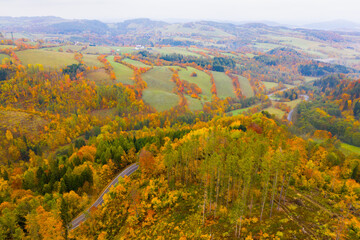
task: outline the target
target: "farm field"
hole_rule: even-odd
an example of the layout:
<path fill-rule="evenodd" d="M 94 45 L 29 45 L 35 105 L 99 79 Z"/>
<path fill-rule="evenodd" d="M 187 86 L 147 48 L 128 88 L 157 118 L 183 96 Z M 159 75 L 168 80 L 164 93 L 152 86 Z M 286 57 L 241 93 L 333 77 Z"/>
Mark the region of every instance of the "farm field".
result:
<path fill-rule="evenodd" d="M 138 68 L 139 68 L 152 67 L 150 66 L 145 64 L 139 61 L 134 60 L 129 58 L 124 58 L 126 59 L 121 60 L 132 65 Z"/>
<path fill-rule="evenodd" d="M 211 71 L 211 72 L 213 75 L 215 82 L 217 90 L 217 96 L 220 98 L 234 97 L 235 98 L 236 96 L 233 88 L 232 81 L 225 73 L 221 72 L 219 72 Z"/>
<path fill-rule="evenodd" d="M 237 109 L 226 113 L 228 114 L 232 114 L 232 116 L 234 116 L 242 114 L 252 108 L 256 106 L 255 105 L 247 108 Z"/>
<path fill-rule="evenodd" d="M 269 35 L 265 35 L 271 39 L 281 41 L 279 42 L 283 45 L 290 45 L 306 50 L 309 48 L 319 48 L 319 45 L 321 45 L 321 42 L 314 41 L 303 39 L 299 37 L 281 36 Z"/>
<path fill-rule="evenodd" d="M 132 53 L 137 51 L 139 50 L 137 50 L 133 47 L 111 47 L 111 49 L 112 49 L 117 53 L 121 54 L 128 53 Z"/>
<path fill-rule="evenodd" d="M 297 48 L 306 52 L 313 55 L 316 55 L 321 58 L 328 58 L 330 53 L 331 56 L 331 52 L 335 53 L 339 51 L 338 50 L 334 48 L 325 45 L 319 41 L 313 41 L 295 37 L 282 36 L 266 35 L 269 37 L 274 40 L 277 40 L 281 42 L 281 45 L 288 45 Z"/>
<path fill-rule="evenodd" d="M 216 28 L 209 27 L 207 28 L 200 24 L 192 24 L 192 26 L 188 27 L 184 26 L 184 24 L 173 24 L 164 28 L 164 32 L 169 33 L 176 33 L 195 34 L 199 34 L 204 36 L 213 37 L 230 37 L 234 35 L 232 35 L 221 30 Z"/>
<path fill-rule="evenodd" d="M 305 82 L 310 82 L 315 80 L 319 78 L 316 77 L 303 77 L 305 78 Z"/>
<path fill-rule="evenodd" d="M 10 48 L 14 48 L 16 46 L 12 45 L 0 45 L 0 49 Z"/>
<path fill-rule="evenodd" d="M 203 108 L 201 101 L 198 99 L 193 98 L 187 95 L 185 97 L 188 103 L 189 108 L 191 111 L 195 111 L 202 110 Z"/>
<path fill-rule="evenodd" d="M 109 57 L 107 58 L 113 67 L 116 77 L 116 81 L 121 83 L 124 84 L 131 85 L 133 84 L 133 80 L 131 79 L 133 76 L 133 70 L 130 68 L 120 63 L 118 63 L 113 60 L 115 58 L 113 57 Z"/>
<path fill-rule="evenodd" d="M 267 107 L 269 108 L 265 108 L 264 111 L 266 111 L 270 113 L 270 114 L 274 114 L 277 118 L 282 119 L 282 118 L 285 114 L 285 112 L 281 110 L 274 107 Z"/>
<path fill-rule="evenodd" d="M 190 83 L 194 83 L 198 85 L 202 90 L 202 94 L 204 98 L 205 96 L 207 100 L 211 100 L 212 95 L 211 92 L 211 87 L 210 76 L 204 72 L 191 67 L 187 67 L 187 69 L 183 68 L 180 68 L 180 71 L 178 71 L 180 79 L 187 81 Z M 197 76 L 192 78 L 191 74 L 196 71 Z"/>
<path fill-rule="evenodd" d="M 269 51 L 270 50 L 281 46 L 280 44 L 264 43 L 255 43 L 253 46 L 258 49 L 265 51 Z"/>
<path fill-rule="evenodd" d="M 284 102 L 284 104 L 285 104 L 291 108 L 292 109 L 294 109 L 297 105 L 303 101 L 302 99 L 298 99 L 288 102 Z"/>
<path fill-rule="evenodd" d="M 163 54 L 172 54 L 176 53 L 177 54 L 181 54 L 185 56 L 191 56 L 200 57 L 200 55 L 196 53 L 189 51 L 185 48 L 177 47 L 164 47 L 160 48 L 152 48 L 152 50 L 156 55 L 156 53 Z"/>
<path fill-rule="evenodd" d="M 52 52 L 33 49 L 29 49 L 31 50 L 27 50 L 16 52 L 16 53 L 23 65 L 34 64 L 41 64 L 46 68 L 59 68 L 67 66 L 67 65 L 76 64 L 77 62 L 74 58 L 74 54 L 72 53 L 58 52 Z"/>
<path fill-rule="evenodd" d="M 0 61 L 1 63 L 2 59 L 7 58 L 11 58 L 9 56 L 4 54 L 0 54 Z"/>
<path fill-rule="evenodd" d="M 142 75 L 143 80 L 147 83 L 147 88 L 143 91 L 143 95 L 142 97 L 144 101 L 153 107 L 158 111 L 162 111 L 167 110 L 175 106 L 179 103 L 179 96 L 172 92 L 176 84 L 171 81 L 172 73 L 167 67 L 155 67 Z"/>
<path fill-rule="evenodd" d="M 142 97 L 144 101 L 153 107 L 158 111 L 161 111 L 168 110 L 173 107 L 179 104 L 179 96 L 173 93 L 158 89 L 146 89 L 143 91 L 143 95 Z"/>
<path fill-rule="evenodd" d="M 101 67 L 104 65 L 96 58 L 99 56 L 95 55 L 85 54 L 83 56 L 83 60 L 86 65 L 91 66 Z"/>
<path fill-rule="evenodd" d="M 98 46 L 88 46 L 85 50 L 81 51 L 84 54 L 98 54 L 96 55 L 105 54 L 109 54 L 111 53 L 111 49 L 110 47 Z"/>
<path fill-rule="evenodd" d="M 106 73 L 104 69 L 99 69 L 95 71 L 93 71 L 87 74 L 87 78 L 88 78 L 93 81 L 98 85 L 110 85 L 114 83 L 110 78 L 109 74 Z"/>
<path fill-rule="evenodd" d="M 150 89 L 154 89 L 166 91 L 172 93 L 174 86 L 175 88 L 175 83 L 171 81 L 172 73 L 167 67 L 159 67 L 157 66 L 143 74 L 142 76 L 143 80 L 147 83 L 147 88 Z"/>
<path fill-rule="evenodd" d="M 263 83 L 266 89 L 266 90 L 270 90 L 271 88 L 279 86 L 278 85 L 278 83 L 272 82 L 268 82 L 264 81 L 261 83 Z"/>
<path fill-rule="evenodd" d="M 241 88 L 243 94 L 247 97 L 252 97 L 254 96 L 254 92 L 252 88 L 248 79 L 242 76 L 239 76 L 238 74 L 238 79 L 240 84 L 240 88 Z"/>
<path fill-rule="evenodd" d="M 341 144 L 341 148 L 347 152 L 352 153 L 360 154 L 360 147 L 358 147 L 345 143 L 342 142 Z"/>
<path fill-rule="evenodd" d="M 209 53 L 209 51 L 204 49 L 193 47 L 189 47 L 188 50 L 192 51 L 196 51 L 200 52 Z"/>
<path fill-rule="evenodd" d="M 44 48 L 41 50 L 52 51 L 59 51 L 60 48 L 62 48 L 64 53 L 65 52 L 68 50 L 75 51 L 79 51 L 81 50 L 83 46 L 79 45 L 65 45 L 63 46 L 54 47 L 48 48 Z"/>

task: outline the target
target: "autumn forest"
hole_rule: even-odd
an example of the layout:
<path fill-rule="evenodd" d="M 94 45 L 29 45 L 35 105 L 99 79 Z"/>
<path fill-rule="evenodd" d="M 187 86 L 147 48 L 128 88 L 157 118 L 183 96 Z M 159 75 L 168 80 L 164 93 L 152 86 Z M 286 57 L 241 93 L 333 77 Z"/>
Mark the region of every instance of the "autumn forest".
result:
<path fill-rule="evenodd" d="M 207 21 L 176 23 L 139 19 L 110 24 L 95 20 L 69 20 L 52 17 L 18 19 L 3 17 L 0 21 L 0 239 L 315 239 L 360 239 L 360 33 L 354 32 L 332 31 L 282 27 L 256 23 L 236 24 Z"/>

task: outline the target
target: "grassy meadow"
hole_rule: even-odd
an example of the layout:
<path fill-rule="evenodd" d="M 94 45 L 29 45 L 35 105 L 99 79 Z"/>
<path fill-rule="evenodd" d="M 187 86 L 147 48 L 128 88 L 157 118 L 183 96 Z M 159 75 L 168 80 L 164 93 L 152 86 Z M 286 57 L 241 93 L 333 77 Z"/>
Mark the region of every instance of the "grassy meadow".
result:
<path fill-rule="evenodd" d="M 239 83 L 240 83 L 240 87 L 242 91 L 243 94 L 247 97 L 252 97 L 254 96 L 254 92 L 252 88 L 248 79 L 244 77 L 238 75 Z"/>
<path fill-rule="evenodd" d="M 0 54 L 0 64 L 2 60 L 6 58 L 10 58 L 11 57 L 5 54 Z"/>
<path fill-rule="evenodd" d="M 223 99 L 229 97 L 236 97 L 233 86 L 232 81 L 225 73 L 221 72 L 212 71 L 212 72 L 215 82 L 217 90 L 217 95 L 218 97 Z"/>
<path fill-rule="evenodd" d="M 195 99 L 187 95 L 185 97 L 188 103 L 189 109 L 193 111 L 195 111 L 202 110 L 203 108 L 202 102 L 198 99 Z"/>
<path fill-rule="evenodd" d="M 171 92 L 166 91 L 158 89 L 148 88 L 143 91 L 143 95 L 142 97 L 144 101 L 153 107 L 158 111 L 161 111 L 168 110 L 173 107 L 179 104 L 179 96 Z"/>
<path fill-rule="evenodd" d="M 143 80 L 147 83 L 147 88 L 150 89 L 154 89 L 166 91 L 172 93 L 173 90 L 175 86 L 176 86 L 174 82 L 171 81 L 172 73 L 167 67 L 159 67 L 157 66 L 142 75 Z"/>
<path fill-rule="evenodd" d="M 198 85 L 202 90 L 202 96 L 207 98 L 205 99 L 211 100 L 212 95 L 211 92 L 211 87 L 210 76 L 204 72 L 191 67 L 186 67 L 188 68 L 180 68 L 180 71 L 178 71 L 180 79 L 187 81 L 190 83 L 194 83 Z M 191 74 L 196 71 L 197 76 L 192 78 Z"/>
<path fill-rule="evenodd" d="M 91 72 L 86 75 L 88 79 L 93 81 L 98 85 L 110 85 L 115 83 L 110 79 L 110 78 L 109 74 L 103 69 L 99 69 L 95 71 L 93 71 Z"/>
<path fill-rule="evenodd" d="M 121 83 L 124 84 L 131 85 L 134 83 L 132 79 L 131 79 L 133 76 L 133 70 L 130 68 L 120 63 L 118 63 L 113 60 L 115 58 L 113 57 L 109 57 L 107 58 L 113 67 L 116 77 L 116 81 Z"/>
<path fill-rule="evenodd" d="M 264 111 L 266 111 L 270 113 L 271 114 L 276 115 L 274 116 L 280 119 L 282 119 L 282 118 L 286 113 L 283 111 L 274 107 L 267 107 L 269 108 L 265 108 Z"/>
<path fill-rule="evenodd" d="M 180 54 L 186 56 L 191 56 L 200 57 L 200 55 L 196 53 L 189 51 L 186 48 L 182 47 L 163 47 L 161 48 L 152 48 L 152 50 L 156 55 L 156 53 L 163 54 L 175 54 L 173 53 Z"/>
<path fill-rule="evenodd" d="M 66 66 L 69 65 L 78 63 L 74 58 L 74 54 L 72 53 L 60 52 L 53 52 L 34 49 L 29 49 L 31 50 L 27 50 L 16 52 L 16 54 L 22 63 L 24 65 L 33 64 L 41 64 L 46 68 L 61 68 Z"/>
<path fill-rule="evenodd" d="M 123 58 L 123 61 L 132 65 L 138 68 L 139 68 L 152 67 L 150 66 L 145 64 L 139 61 L 134 60 L 129 58 L 125 58 L 124 60 Z"/>

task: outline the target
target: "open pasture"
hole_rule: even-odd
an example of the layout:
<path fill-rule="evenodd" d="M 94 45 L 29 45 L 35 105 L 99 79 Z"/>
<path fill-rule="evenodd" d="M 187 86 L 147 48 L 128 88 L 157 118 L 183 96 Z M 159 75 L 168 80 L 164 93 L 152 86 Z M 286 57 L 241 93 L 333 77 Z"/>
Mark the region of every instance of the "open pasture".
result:
<path fill-rule="evenodd" d="M 206 100 L 211 100 L 212 95 L 211 92 L 211 87 L 210 76 L 204 72 L 191 67 L 186 67 L 188 68 L 180 68 L 179 67 L 180 71 L 178 71 L 180 79 L 187 81 L 190 83 L 194 83 L 198 85 L 202 90 L 202 95 L 208 99 Z M 194 71 L 197 75 L 196 77 L 192 77 L 191 75 Z"/>
<path fill-rule="evenodd" d="M 162 90 L 171 93 L 176 85 L 175 84 L 175 83 L 171 81 L 171 78 L 173 73 L 166 67 L 154 67 L 154 68 L 150 70 L 142 75 L 143 80 L 147 83 L 147 88 L 149 89 L 153 89 Z"/>
<path fill-rule="evenodd" d="M 153 107 L 158 111 L 161 111 L 168 110 L 173 107 L 179 104 L 179 96 L 171 92 L 163 91 L 165 90 L 153 89 L 146 89 L 143 91 L 143 95 L 142 97 L 144 101 Z"/>
<path fill-rule="evenodd" d="M 134 82 L 133 81 L 131 78 L 133 77 L 133 70 L 130 68 L 120 63 L 113 61 L 114 57 L 108 57 L 107 59 L 111 64 L 114 70 L 116 77 L 116 81 L 122 83 L 122 84 L 133 85 Z"/>
<path fill-rule="evenodd" d="M 248 79 L 242 76 L 239 76 L 238 74 L 239 84 L 240 82 L 240 87 L 242 91 L 243 95 L 245 95 L 247 97 L 252 97 L 254 96 L 254 92 L 252 88 Z"/>
<path fill-rule="evenodd" d="M 77 62 L 74 58 L 74 54 L 72 53 L 60 52 L 55 52 L 45 51 L 34 49 L 29 49 L 31 50 L 27 50 L 16 52 L 16 53 L 23 65 L 33 64 L 41 64 L 46 68 L 61 68 L 67 66 L 67 65 L 76 64 Z"/>
<path fill-rule="evenodd" d="M 217 95 L 218 97 L 223 99 L 228 97 L 232 97 L 234 98 L 236 97 L 233 86 L 232 81 L 233 80 L 224 73 L 222 72 L 211 71 L 213 75 L 215 82 L 215 83 L 217 90 Z"/>

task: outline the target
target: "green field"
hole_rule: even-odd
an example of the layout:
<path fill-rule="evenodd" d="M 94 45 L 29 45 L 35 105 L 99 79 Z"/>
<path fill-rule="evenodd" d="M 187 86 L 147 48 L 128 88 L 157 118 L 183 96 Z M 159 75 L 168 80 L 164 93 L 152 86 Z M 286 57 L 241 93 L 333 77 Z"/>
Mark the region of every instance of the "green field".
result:
<path fill-rule="evenodd" d="M 242 114 L 252 108 L 256 106 L 255 105 L 247 108 L 238 109 L 228 112 L 227 114 L 231 113 L 233 117 L 234 116 Z"/>
<path fill-rule="evenodd" d="M 52 51 L 58 51 L 61 47 L 65 53 L 68 50 L 76 51 L 80 51 L 81 50 L 83 46 L 77 45 L 65 45 L 63 46 L 54 47 L 48 48 L 43 48 L 43 50 Z"/>
<path fill-rule="evenodd" d="M 10 56 L 4 54 L 0 54 L 0 64 L 2 60 L 6 58 L 10 58 Z"/>
<path fill-rule="evenodd" d="M 217 90 L 217 96 L 220 98 L 232 97 L 235 98 L 236 96 L 234 92 L 232 81 L 225 73 L 221 72 L 219 72 L 211 71 L 214 77 Z"/>
<path fill-rule="evenodd" d="M 188 51 L 186 48 L 176 47 L 163 47 L 161 48 L 152 48 L 152 50 L 154 53 L 165 54 L 175 54 L 173 53 L 180 54 L 186 56 L 193 56 L 198 57 L 202 56 L 198 54 L 193 52 Z"/>
<path fill-rule="evenodd" d="M 310 54 L 317 55 L 318 57 L 325 58 L 329 58 L 329 56 L 331 56 L 335 54 L 341 54 L 342 56 L 346 55 L 347 57 L 351 56 L 357 53 L 353 50 L 347 49 L 339 49 L 325 44 L 319 40 L 320 41 L 314 41 L 308 40 L 298 37 L 278 36 L 272 35 L 268 35 L 266 36 L 274 40 L 280 41 L 281 45 L 285 45 L 290 46 L 301 49 L 302 50 Z"/>
<path fill-rule="evenodd" d="M 281 45 L 269 43 L 256 43 L 253 45 L 256 49 L 257 48 L 264 51 L 268 51 L 275 48 L 280 47 Z"/>
<path fill-rule="evenodd" d="M 190 83 L 194 83 L 198 85 L 202 90 L 202 95 L 208 99 L 206 100 L 211 100 L 212 95 L 211 92 L 211 87 L 210 76 L 204 72 L 191 67 L 187 67 L 187 69 L 183 68 L 178 68 L 181 70 L 179 71 L 178 71 L 180 79 L 187 81 Z M 198 73 L 196 77 L 192 77 L 191 74 L 194 72 Z"/>
<path fill-rule="evenodd" d="M 99 56 L 95 55 L 84 54 L 83 56 L 83 60 L 86 65 L 89 66 L 103 67 L 103 64 L 96 58 Z"/>
<path fill-rule="evenodd" d="M 303 77 L 305 78 L 305 82 L 310 82 L 315 80 L 319 78 L 317 77 Z"/>
<path fill-rule="evenodd" d="M 209 53 L 209 51 L 204 49 L 193 47 L 189 47 L 188 50 L 192 51 L 196 51 L 200 52 Z M 184 39 L 187 40 L 189 39 Z"/>
<path fill-rule="evenodd" d="M 188 34 L 198 34 L 203 35 L 209 37 L 231 37 L 234 36 L 230 34 L 217 28 L 209 27 L 204 27 L 203 25 L 199 24 L 192 24 L 192 26 L 191 27 L 187 27 L 183 24 L 171 24 L 173 25 L 166 26 L 163 31 L 166 33 L 175 33 L 179 35 L 179 33 Z"/>
<path fill-rule="evenodd" d="M 29 50 L 21 51 L 20 51 L 16 53 L 23 65 L 34 64 L 41 64 L 46 68 L 61 68 L 67 66 L 67 65 L 76 64 L 77 62 L 74 58 L 74 54 L 72 53 L 58 52 L 53 52 L 34 49 Z"/>
<path fill-rule="evenodd" d="M 343 143 L 341 143 L 341 148 L 347 152 L 352 153 L 360 154 L 360 147 L 354 146 L 349 144 Z"/>
<path fill-rule="evenodd" d="M 151 67 L 151 66 L 145 64 L 139 61 L 133 60 L 128 58 L 124 58 L 126 59 L 123 59 L 123 61 L 132 65 L 138 68 L 142 68 Z"/>
<path fill-rule="evenodd" d="M 301 99 L 297 99 L 289 102 L 283 102 L 292 109 L 296 107 L 296 106 L 304 100 Z"/>
<path fill-rule="evenodd" d="M 137 50 L 133 47 L 111 47 L 115 52 L 121 54 L 128 53 L 132 53 L 137 51 L 139 50 Z"/>
<path fill-rule="evenodd" d="M 143 80 L 147 83 L 147 89 L 143 90 L 143 95 L 142 97 L 144 101 L 154 107 L 158 111 L 162 111 L 167 110 L 175 106 L 179 103 L 179 96 L 172 92 L 175 86 L 175 83 L 171 81 L 172 73 L 167 67 L 155 67 L 142 75 Z"/>
<path fill-rule="evenodd" d="M 273 82 L 268 82 L 264 81 L 261 83 L 263 83 L 267 91 L 268 90 L 269 90 L 274 87 L 276 87 L 280 84 Z"/>
<path fill-rule="evenodd" d="M 113 67 L 116 77 L 117 82 L 119 82 L 123 84 L 132 85 L 134 84 L 133 80 L 131 79 L 133 76 L 133 70 L 130 68 L 120 63 L 113 61 L 114 57 L 107 57 L 108 61 L 110 62 Z"/>
<path fill-rule="evenodd" d="M 281 110 L 274 107 L 270 107 L 263 110 L 266 111 L 270 113 L 270 114 L 274 114 L 275 116 L 276 117 L 280 119 L 282 119 L 282 118 L 285 114 L 285 112 Z"/>
<path fill-rule="evenodd" d="M 146 89 L 143 91 L 143 95 L 142 97 L 144 101 L 153 107 L 158 111 L 161 111 L 168 110 L 173 107 L 179 104 L 179 96 L 175 94 L 174 93 L 156 89 Z"/>
<path fill-rule="evenodd" d="M 195 111 L 202 110 L 203 108 L 201 101 L 197 99 L 195 99 L 187 95 L 184 97 L 186 97 L 188 104 L 190 110 Z"/>
<path fill-rule="evenodd" d="M 109 54 L 111 53 L 111 49 L 110 47 L 98 46 L 89 46 L 83 51 L 81 52 L 84 54 L 98 54 L 96 55 L 105 54 Z"/>
<path fill-rule="evenodd" d="M 109 85 L 113 84 L 113 82 L 110 78 L 109 74 L 106 73 L 104 69 L 99 69 L 90 73 L 88 73 L 86 77 L 90 80 L 95 82 L 98 85 Z"/>
<path fill-rule="evenodd" d="M 243 94 L 247 97 L 253 97 L 254 95 L 253 89 L 252 88 L 248 79 L 242 76 L 239 76 L 238 74 L 239 84 L 240 82 L 240 87 L 242 91 Z"/>
<path fill-rule="evenodd" d="M 147 88 L 150 89 L 162 90 L 171 93 L 176 85 L 175 84 L 175 83 L 171 81 L 172 73 L 167 67 L 154 67 L 154 68 L 150 70 L 142 75 L 143 80 L 147 83 Z"/>
<path fill-rule="evenodd" d="M 0 45 L 0 49 L 10 48 L 14 48 L 17 46 L 11 45 Z"/>

